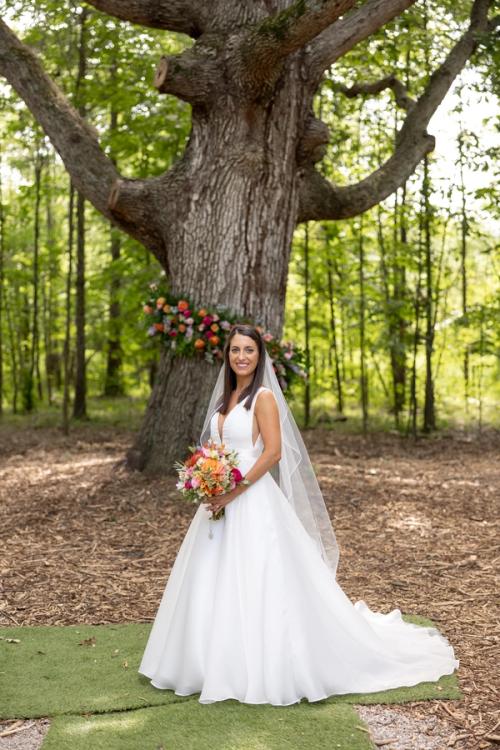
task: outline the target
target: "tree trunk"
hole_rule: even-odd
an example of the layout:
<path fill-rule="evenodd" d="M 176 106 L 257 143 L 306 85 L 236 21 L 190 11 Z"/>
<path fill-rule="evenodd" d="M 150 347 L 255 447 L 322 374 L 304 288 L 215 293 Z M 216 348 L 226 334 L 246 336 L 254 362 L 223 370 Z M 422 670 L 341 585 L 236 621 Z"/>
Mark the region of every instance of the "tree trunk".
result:
<path fill-rule="evenodd" d="M 339 415 L 343 414 L 343 399 L 342 380 L 340 370 L 340 363 L 339 359 L 337 325 L 335 310 L 335 302 L 334 293 L 333 276 L 330 258 L 328 256 L 327 261 L 327 272 L 328 288 L 329 304 L 330 324 L 331 340 L 332 344 L 335 374 L 333 381 L 333 385 L 336 395 L 337 407 L 337 411 Z"/>
<path fill-rule="evenodd" d="M 83 193 L 77 192 L 77 246 L 76 269 L 76 306 L 75 314 L 76 336 L 76 363 L 75 386 L 73 409 L 73 417 L 81 419 L 87 419 L 86 398 L 87 394 L 86 377 L 86 345 L 85 324 L 86 320 L 85 283 L 85 202 Z M 87 67 L 87 42 L 86 23 L 88 15 L 88 10 L 84 8 L 79 17 L 79 49 L 78 70 L 75 85 L 75 97 L 80 115 L 85 115 L 85 79 Z"/>
<path fill-rule="evenodd" d="M 310 109 L 313 92 L 306 92 L 299 75 L 300 64 L 298 59 L 285 73 L 282 85 L 269 103 L 243 106 L 224 98 L 223 108 L 215 107 L 209 111 L 194 106 L 192 131 L 184 157 L 174 168 L 178 211 L 164 225 L 165 258 L 171 290 L 175 295 L 186 295 L 198 306 L 221 305 L 250 318 L 281 338 L 290 248 L 297 219 L 300 172 L 297 168 L 296 150 Z M 163 350 L 160 365 L 141 431 L 127 457 L 128 466 L 150 473 L 164 472 L 177 459 L 185 457 L 187 446 L 197 438 L 218 369 L 198 358 L 172 358 Z M 162 193 L 157 196 L 159 212 L 165 197 Z"/>
<path fill-rule="evenodd" d="M 73 417 L 81 419 L 87 419 L 86 397 L 86 360 L 85 355 L 86 347 L 85 324 L 86 315 L 85 304 L 85 200 L 81 194 L 77 192 L 77 245 L 76 268 L 76 303 L 75 308 L 76 346 L 76 362 L 75 387 L 73 409 Z"/>
<path fill-rule="evenodd" d="M 424 163 L 423 196 L 424 200 L 424 239 L 425 261 L 425 280 L 426 284 L 425 307 L 426 324 L 425 343 L 425 363 L 426 369 L 423 423 L 422 430 L 427 433 L 436 429 L 433 370 L 432 365 L 434 346 L 433 286 L 432 266 L 433 262 L 432 254 L 431 221 L 430 190 L 428 160 L 425 156 Z"/>
<path fill-rule="evenodd" d="M 23 390 L 24 400 L 24 410 L 29 413 L 34 409 L 35 403 L 34 391 L 35 385 L 35 373 L 38 377 L 38 396 L 40 401 L 42 397 L 39 368 L 38 364 L 39 352 L 39 261 L 40 239 L 40 219 L 42 163 L 40 154 L 37 147 L 34 166 L 35 176 L 35 197 L 34 220 L 33 255 L 33 298 L 31 308 L 32 313 L 31 328 L 31 341 L 28 364 L 25 369 L 25 378 Z"/>
<path fill-rule="evenodd" d="M 304 322 L 305 344 L 304 354 L 305 356 L 305 368 L 308 375 L 305 385 L 304 394 L 304 427 L 310 427 L 311 405 L 311 362 L 310 339 L 310 314 L 309 310 L 310 284 L 310 278 L 309 263 L 310 259 L 309 246 L 309 237 L 308 224 L 306 223 L 304 229 Z"/>
<path fill-rule="evenodd" d="M 117 267 L 121 252 L 121 235 L 111 224 L 110 229 L 110 245 L 111 261 L 110 265 L 111 277 L 109 291 L 109 310 L 108 333 L 105 382 L 103 391 L 105 396 L 116 397 L 124 395 L 124 386 L 122 372 L 123 353 L 121 343 L 121 307 L 120 302 L 121 274 Z M 111 106 L 109 129 L 111 138 L 117 129 L 118 121 L 118 112 L 113 102 Z M 117 68 L 116 50 L 111 69 L 111 85 L 116 88 Z M 112 161 L 116 164 L 115 154 L 111 154 Z"/>
<path fill-rule="evenodd" d="M 121 285 L 121 275 L 116 269 L 116 265 L 120 258 L 121 250 L 121 237 L 116 229 L 111 228 L 110 233 L 111 268 L 108 332 L 106 368 L 104 391 L 104 396 L 115 397 L 124 395 L 124 386 L 122 376 L 122 365 L 123 353 L 121 343 L 121 308 L 119 296 Z"/>
<path fill-rule="evenodd" d="M 70 379 L 70 358 L 71 336 L 71 314 L 72 316 L 71 296 L 73 269 L 74 220 L 74 202 L 75 190 L 73 185 L 70 181 L 69 189 L 68 212 L 68 236 L 67 249 L 68 261 L 66 282 L 65 319 L 65 331 L 63 349 L 63 384 L 62 420 L 61 429 L 65 435 L 69 434 Z"/>
<path fill-rule="evenodd" d="M 2 161 L 0 152 L 0 419 L 3 415 L 4 411 L 4 349 L 3 326 L 4 294 L 4 279 L 5 257 L 5 223 L 3 199 L 2 168 Z"/>
<path fill-rule="evenodd" d="M 368 421 L 368 377 L 366 365 L 365 323 L 366 313 L 366 305 L 364 275 L 364 269 L 365 257 L 364 252 L 363 217 L 361 217 L 359 223 L 358 246 L 358 269 L 359 291 L 359 339 L 360 361 L 360 389 L 362 420 L 362 427 L 363 435 L 367 435 Z"/>
<path fill-rule="evenodd" d="M 466 190 L 464 172 L 465 153 L 464 144 L 464 134 L 461 130 L 458 139 L 460 177 L 461 209 L 461 234 L 460 257 L 461 279 L 461 294 L 462 316 L 465 322 L 467 319 L 468 310 L 467 287 L 468 282 L 467 275 L 467 258 L 469 227 L 466 200 Z M 470 379 L 469 348 L 469 343 L 467 340 L 463 352 L 464 403 L 466 420 L 469 413 Z M 467 330 L 467 324 L 463 327 Z"/>

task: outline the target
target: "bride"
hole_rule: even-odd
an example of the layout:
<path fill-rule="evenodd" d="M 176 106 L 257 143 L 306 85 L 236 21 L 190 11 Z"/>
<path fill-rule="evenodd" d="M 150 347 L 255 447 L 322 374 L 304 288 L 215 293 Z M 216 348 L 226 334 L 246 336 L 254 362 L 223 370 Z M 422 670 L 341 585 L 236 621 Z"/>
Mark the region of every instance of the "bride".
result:
<path fill-rule="evenodd" d="M 224 354 L 224 361 L 208 407 L 200 442 L 210 438 L 239 452 L 239 469 L 249 483 L 199 506 L 184 539 L 169 576 L 139 668 L 155 688 L 172 690 L 179 695 L 199 694 L 200 704 L 233 698 L 243 703 L 289 705 L 304 698 L 312 702 L 337 694 L 373 692 L 435 680 L 459 667 L 453 648 L 436 628 L 405 623 L 398 608 L 386 614 L 372 611 L 362 599 L 353 604 L 335 580 L 339 553 L 333 528 L 304 443 L 283 395 L 262 338 L 254 327 L 236 324 L 230 332 Z M 224 506 L 224 517 L 211 521 L 212 514 Z"/>

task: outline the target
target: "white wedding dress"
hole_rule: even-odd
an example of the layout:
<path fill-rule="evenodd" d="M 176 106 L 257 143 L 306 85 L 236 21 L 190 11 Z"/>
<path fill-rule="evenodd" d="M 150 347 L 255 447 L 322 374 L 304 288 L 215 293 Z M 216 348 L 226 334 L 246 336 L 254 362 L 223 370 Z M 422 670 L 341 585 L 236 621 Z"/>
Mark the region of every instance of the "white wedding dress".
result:
<path fill-rule="evenodd" d="M 199 694 L 200 704 L 232 698 L 244 703 L 286 705 L 305 699 L 316 702 L 334 694 L 366 693 L 436 680 L 443 675 L 452 673 L 459 665 L 451 645 L 437 629 L 405 623 L 398 608 L 387 614 L 373 612 L 362 599 L 353 604 L 336 582 L 333 575 L 271 474 L 267 473 L 225 507 L 225 517 L 217 521 L 210 520 L 211 513 L 200 504 L 181 545 L 157 612 L 139 668 L 155 688 L 172 690 L 179 695 Z M 261 435 L 252 446 L 253 413 L 257 395 L 249 411 L 239 402 L 225 417 L 222 442 L 239 452 L 241 473 L 248 472 L 264 448 Z M 220 443 L 217 412 L 211 417 L 211 438 Z"/>

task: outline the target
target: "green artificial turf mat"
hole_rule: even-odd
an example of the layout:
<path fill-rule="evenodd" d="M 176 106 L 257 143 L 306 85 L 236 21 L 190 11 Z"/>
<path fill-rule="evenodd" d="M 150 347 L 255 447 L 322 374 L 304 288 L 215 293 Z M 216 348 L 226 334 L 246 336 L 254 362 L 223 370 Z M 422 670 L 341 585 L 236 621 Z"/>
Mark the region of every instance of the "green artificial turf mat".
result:
<path fill-rule="evenodd" d="M 107 625 L 39 626 L 0 628 L 0 718 L 29 718 L 69 713 L 101 712 L 165 704 L 174 701 L 181 702 L 191 698 L 178 696 L 172 691 L 161 691 L 152 687 L 148 679 L 137 672 L 151 627 L 150 623 L 131 623 Z M 19 639 L 20 643 L 8 643 L 5 638 Z"/>
<path fill-rule="evenodd" d="M 0 719 L 30 718 L 63 714 L 96 713 L 124 710 L 175 703 L 198 702 L 199 694 L 183 697 L 170 690 L 158 690 L 152 686 L 147 678 L 137 672 L 151 627 L 150 623 L 127 623 L 129 624 L 14 627 L 0 628 Z M 337 695 L 326 699 L 321 703 L 396 703 L 437 698 L 457 699 L 462 697 L 455 674 L 444 676 L 437 682 L 421 683 L 415 686 L 398 688 L 377 693 Z M 421 617 L 405 615 L 403 619 L 427 626 L 434 623 Z M 19 643 L 8 642 L 8 638 L 19 639 Z"/>
<path fill-rule="evenodd" d="M 203 705 L 195 701 L 117 713 L 102 714 L 89 717 L 62 716 L 54 718 L 41 750 L 141 750 L 293 750 L 308 748 L 316 750 L 372 750 L 373 746 L 365 726 L 350 705 L 296 704 L 287 707 L 259 706 L 227 702 Z"/>

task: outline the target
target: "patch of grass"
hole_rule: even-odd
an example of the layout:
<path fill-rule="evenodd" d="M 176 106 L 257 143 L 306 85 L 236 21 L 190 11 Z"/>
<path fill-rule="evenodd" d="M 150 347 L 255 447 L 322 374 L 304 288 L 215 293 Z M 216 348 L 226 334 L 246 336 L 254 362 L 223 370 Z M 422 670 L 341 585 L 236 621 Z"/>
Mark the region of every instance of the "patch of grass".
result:
<path fill-rule="evenodd" d="M 373 748 L 366 726 L 350 706 L 342 705 L 296 704 L 287 707 L 255 706 L 232 701 L 203 705 L 194 700 L 187 703 L 87 717 L 59 717 L 54 720 L 42 746 L 42 750 L 89 750 L 170 750 L 206 750 L 211 747 L 220 750 L 296 750 L 300 748 L 313 748 L 317 750 L 369 750 Z"/>
<path fill-rule="evenodd" d="M 175 703 L 198 702 L 198 694 L 184 697 L 176 695 L 174 691 L 155 689 L 146 677 L 137 672 L 151 626 L 148 622 L 107 625 L 39 626 L 0 628 L 0 672 L 0 718 L 27 718 L 89 712 L 96 713 L 139 708 Z M 326 699 L 320 703 L 391 703 L 438 698 L 456 699 L 462 697 L 455 675 L 446 675 L 437 682 L 421 683 L 415 686 L 398 688 L 377 693 L 337 695 Z M 433 625 L 432 621 L 413 615 L 404 615 L 405 620 L 426 626 Z M 7 642 L 7 638 L 19 639 L 19 643 Z"/>
<path fill-rule="evenodd" d="M 137 672 L 151 626 L 148 622 L 107 625 L 37 626 L 0 629 L 0 660 L 2 675 L 0 682 L 0 718 L 26 718 L 71 713 L 100 712 L 135 708 L 188 700 L 170 691 L 155 690 L 146 678 Z M 6 638 L 19 639 L 20 643 L 9 643 Z"/>
<path fill-rule="evenodd" d="M 83 426 L 90 428 L 94 426 L 111 426 L 126 430 L 137 430 L 142 422 L 147 403 L 147 396 L 120 397 L 114 398 L 97 396 L 87 398 L 87 404 L 88 420 L 70 419 L 70 429 L 77 429 Z M 56 402 L 50 406 L 44 404 L 38 405 L 33 412 L 26 414 L 13 414 L 10 410 L 5 411 L 0 422 L 0 432 L 12 429 L 18 431 L 60 427 L 62 419 L 62 408 L 60 403 Z"/>

